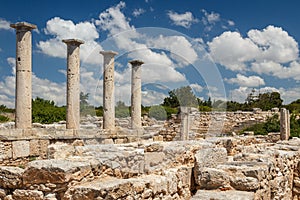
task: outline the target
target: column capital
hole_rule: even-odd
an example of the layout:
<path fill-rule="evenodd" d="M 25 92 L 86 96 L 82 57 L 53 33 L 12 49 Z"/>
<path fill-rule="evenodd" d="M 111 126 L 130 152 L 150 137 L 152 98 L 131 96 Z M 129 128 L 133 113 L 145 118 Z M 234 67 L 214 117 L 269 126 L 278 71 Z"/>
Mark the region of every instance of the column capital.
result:
<path fill-rule="evenodd" d="M 19 23 L 11 24 L 10 23 L 10 27 L 15 29 L 18 30 L 27 30 L 25 31 L 36 29 L 37 27 L 36 25 L 26 22 L 17 22 Z"/>
<path fill-rule="evenodd" d="M 135 66 L 139 66 L 143 64 L 144 64 L 144 62 L 140 60 L 132 60 L 128 62 L 134 67 Z"/>
<path fill-rule="evenodd" d="M 113 51 L 100 51 L 100 55 L 101 53 L 104 57 L 106 55 L 110 55 L 114 56 L 118 54 L 117 52 Z"/>
<path fill-rule="evenodd" d="M 85 41 L 78 39 L 63 39 L 62 42 L 66 43 L 68 46 L 69 44 L 78 46 L 85 43 L 83 42 Z"/>

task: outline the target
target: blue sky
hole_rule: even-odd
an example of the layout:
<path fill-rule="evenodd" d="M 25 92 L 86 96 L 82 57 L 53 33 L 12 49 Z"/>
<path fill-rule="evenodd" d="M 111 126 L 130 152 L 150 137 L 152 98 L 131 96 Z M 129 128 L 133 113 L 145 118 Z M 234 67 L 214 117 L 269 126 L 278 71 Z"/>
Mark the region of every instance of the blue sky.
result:
<path fill-rule="evenodd" d="M 116 100 L 122 100 L 128 105 L 130 101 L 130 68 L 128 61 L 134 59 L 140 59 L 144 61 L 142 79 L 143 85 L 143 105 L 149 105 L 161 103 L 169 89 L 174 89 L 189 84 L 200 98 L 226 99 L 243 102 L 253 88 L 261 92 L 279 91 L 286 104 L 300 98 L 300 62 L 299 55 L 300 27 L 298 23 L 300 16 L 298 10 L 300 2 L 296 0 L 282 1 L 278 0 L 266 1 L 257 0 L 249 1 L 227 0 L 179 1 L 160 1 L 156 0 L 136 1 L 131 0 L 125 1 L 97 0 L 81 1 L 77 0 L 69 1 L 44 1 L 30 0 L 26 1 L 2 0 L 0 10 L 0 104 L 4 104 L 10 107 L 14 107 L 15 69 L 15 32 L 8 24 L 24 21 L 36 24 L 38 29 L 33 32 L 33 97 L 40 97 L 53 100 L 60 105 L 65 104 L 66 60 L 66 46 L 60 40 L 68 38 L 76 38 L 84 40 L 85 44 L 81 46 L 81 92 L 90 93 L 90 103 L 96 105 L 102 105 L 102 63 L 103 57 L 99 54 L 99 50 L 113 50 L 118 52 L 115 66 Z"/>

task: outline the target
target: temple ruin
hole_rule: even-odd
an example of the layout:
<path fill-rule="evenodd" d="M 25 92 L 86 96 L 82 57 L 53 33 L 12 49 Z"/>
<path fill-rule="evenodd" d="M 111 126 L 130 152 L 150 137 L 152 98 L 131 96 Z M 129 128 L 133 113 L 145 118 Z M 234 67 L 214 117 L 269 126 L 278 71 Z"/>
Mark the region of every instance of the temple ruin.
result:
<path fill-rule="evenodd" d="M 85 42 L 77 39 L 67 39 L 62 41 L 67 45 L 67 115 L 65 124 L 45 125 L 31 122 L 31 30 L 37 26 L 24 22 L 10 25 L 16 29 L 17 38 L 16 65 L 16 122 L 0 126 L 0 199 L 9 200 L 74 200 L 127 199 L 170 200 L 174 199 L 211 200 L 237 200 L 272 199 L 295 200 L 300 199 L 300 138 L 290 138 L 289 112 L 285 109 L 262 112 L 203 112 L 187 107 L 181 107 L 181 115 L 173 115 L 171 120 L 159 121 L 141 116 L 141 67 L 144 61 L 134 60 L 128 62 L 132 65 L 131 110 L 131 119 L 115 119 L 114 76 L 114 58 L 118 52 L 108 51 L 101 51 L 103 58 L 103 100 L 104 114 L 103 118 L 91 116 L 80 121 L 79 105 L 80 47 Z M 281 133 L 270 133 L 264 136 L 254 136 L 251 132 L 246 135 L 222 135 L 223 130 L 232 130 L 242 127 L 246 124 L 261 122 L 274 114 L 280 114 Z M 214 121 L 219 123 L 225 118 L 222 128 L 214 125 Z M 97 125 L 86 128 L 90 124 Z"/>

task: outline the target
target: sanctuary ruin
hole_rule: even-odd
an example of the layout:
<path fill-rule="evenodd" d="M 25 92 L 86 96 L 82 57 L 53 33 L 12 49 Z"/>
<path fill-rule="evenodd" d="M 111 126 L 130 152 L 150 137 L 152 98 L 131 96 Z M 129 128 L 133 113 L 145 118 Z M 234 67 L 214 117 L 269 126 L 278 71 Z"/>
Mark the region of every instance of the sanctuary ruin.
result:
<path fill-rule="evenodd" d="M 290 138 L 289 112 L 285 109 L 268 111 L 238 112 L 203 112 L 187 107 L 181 107 L 180 113 L 165 121 L 159 121 L 145 116 L 141 117 L 141 73 L 143 61 L 139 60 L 128 61 L 132 65 L 131 85 L 131 118 L 115 119 L 114 74 L 114 58 L 118 52 L 108 51 L 101 51 L 103 58 L 103 103 L 104 113 L 103 117 L 90 116 L 80 119 L 79 99 L 80 87 L 80 46 L 85 42 L 78 39 L 66 39 L 62 41 L 67 45 L 67 112 L 66 121 L 50 125 L 34 123 L 31 120 L 31 31 L 37 27 L 24 21 L 10 26 L 16 30 L 16 109 L 15 122 L 0 124 L 0 199 L 7 200 L 83 200 L 120 199 L 129 200 L 140 199 L 157 200 L 161 199 L 168 200 L 185 199 L 200 200 L 267 200 L 271 199 L 286 200 L 300 200 L 300 138 Z M 281 133 L 272 133 L 262 136 L 256 136 L 249 132 L 241 136 L 233 133 L 246 125 L 262 122 L 276 114 L 280 115 Z"/>

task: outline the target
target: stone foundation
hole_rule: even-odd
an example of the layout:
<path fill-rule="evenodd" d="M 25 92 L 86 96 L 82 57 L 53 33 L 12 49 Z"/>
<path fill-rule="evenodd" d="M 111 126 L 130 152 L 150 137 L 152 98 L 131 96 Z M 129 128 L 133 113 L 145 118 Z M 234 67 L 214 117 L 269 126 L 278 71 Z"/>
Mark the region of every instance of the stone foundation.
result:
<path fill-rule="evenodd" d="M 18 139 L 8 136 L 2 137 L 0 154 L 3 162 L 0 168 L 0 198 L 17 200 L 34 199 L 132 199 L 209 199 L 272 199 L 300 199 L 300 171 L 299 163 L 300 157 L 300 139 L 294 138 L 288 141 L 271 142 L 272 135 L 268 136 L 218 137 L 197 140 L 166 142 L 155 142 L 150 139 L 131 142 L 128 135 L 123 137 L 123 142 L 129 143 L 117 144 L 103 144 L 107 143 L 121 143 L 121 138 L 87 137 L 87 132 L 71 132 L 77 134 L 77 138 L 73 136 L 67 137 L 69 130 L 64 130 L 65 137 L 46 136 L 40 133 L 34 136 Z M 11 164 L 15 162 L 15 166 L 3 166 Z M 24 162 L 20 164 L 16 163 L 22 160 Z M 56 131 L 56 136 L 60 135 Z"/>

